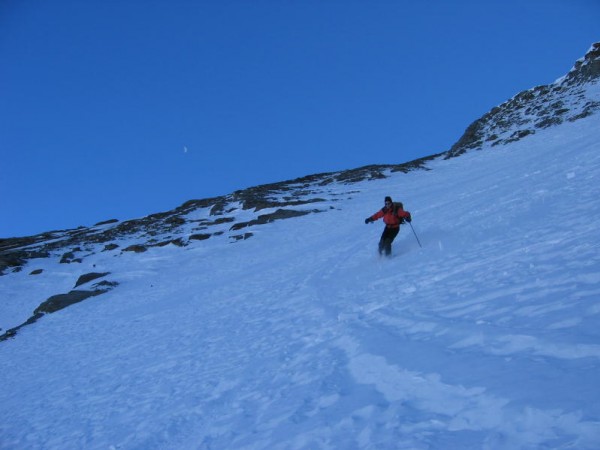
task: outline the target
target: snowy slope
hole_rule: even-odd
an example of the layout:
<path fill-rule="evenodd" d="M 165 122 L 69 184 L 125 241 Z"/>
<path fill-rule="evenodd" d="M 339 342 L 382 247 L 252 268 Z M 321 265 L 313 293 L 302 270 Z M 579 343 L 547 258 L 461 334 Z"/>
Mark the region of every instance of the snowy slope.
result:
<path fill-rule="evenodd" d="M 99 252 L 85 258 L 79 272 L 109 272 L 119 288 L 47 316 L 0 344 L 0 449 L 471 449 L 596 449 L 600 447 L 600 195 L 600 115 L 593 116 L 544 130 L 517 142 L 428 163 L 431 170 L 392 174 L 386 179 L 327 187 L 337 199 L 326 212 L 246 228 L 254 237 L 233 244 L 227 239 L 212 238 L 184 248 L 173 245 L 152 248 L 142 254 Z M 44 268 L 33 286 L 27 270 L 0 277 L 0 294 L 13 298 L 11 314 L 21 320 L 31 313 L 31 298 L 72 289 L 73 270 L 50 258 L 27 268 Z M 382 224 L 365 225 L 363 219 L 381 207 L 385 194 L 403 201 L 423 245 L 420 249 L 410 227 L 404 225 L 394 245 L 395 258 L 381 260 L 375 251 Z"/>

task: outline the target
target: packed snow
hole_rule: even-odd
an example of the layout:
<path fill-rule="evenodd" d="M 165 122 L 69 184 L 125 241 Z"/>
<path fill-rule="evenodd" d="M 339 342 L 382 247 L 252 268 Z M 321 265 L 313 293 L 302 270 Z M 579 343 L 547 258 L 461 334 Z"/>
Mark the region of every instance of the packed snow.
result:
<path fill-rule="evenodd" d="M 120 283 L 116 289 L 46 316 L 0 345 L 0 449 L 600 449 L 600 115 L 540 131 L 515 143 L 430 162 L 427 170 L 390 174 L 389 178 L 329 187 L 335 198 L 324 212 L 248 228 L 253 237 L 233 244 L 224 234 L 186 247 L 156 247 L 142 254 L 99 252 L 84 259 L 78 273 L 111 271 L 110 279 Z M 70 290 L 77 277 L 56 259 L 34 260 L 22 271 L 0 277 L 0 316 L 4 330 L 21 322 L 48 296 Z M 383 226 L 381 221 L 365 226 L 364 219 L 381 208 L 386 194 L 401 202 L 413 217 L 412 226 L 403 225 L 390 259 L 377 255 L 377 244 Z M 45 269 L 39 276 L 28 275 L 36 268 Z"/>

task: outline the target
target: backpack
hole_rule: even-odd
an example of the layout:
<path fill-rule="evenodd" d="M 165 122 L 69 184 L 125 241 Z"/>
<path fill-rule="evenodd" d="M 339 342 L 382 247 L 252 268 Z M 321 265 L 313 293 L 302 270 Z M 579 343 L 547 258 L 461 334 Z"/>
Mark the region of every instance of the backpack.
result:
<path fill-rule="evenodd" d="M 399 209 L 402 209 L 403 211 L 403 203 L 401 202 L 393 202 L 392 210 L 394 215 L 395 216 L 396 216 Z M 405 222 L 404 218 L 399 217 L 399 222 L 400 224 L 404 224 Z"/>
<path fill-rule="evenodd" d="M 393 202 L 393 213 L 396 214 L 399 209 L 402 209 L 403 211 L 403 203 L 401 202 Z"/>

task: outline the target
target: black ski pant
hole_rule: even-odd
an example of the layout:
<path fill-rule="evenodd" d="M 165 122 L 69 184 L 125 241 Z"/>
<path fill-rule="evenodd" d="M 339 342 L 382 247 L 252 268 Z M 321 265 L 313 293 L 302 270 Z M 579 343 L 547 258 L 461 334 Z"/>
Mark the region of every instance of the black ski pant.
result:
<path fill-rule="evenodd" d="M 391 247 L 392 243 L 398 234 L 400 229 L 399 227 L 386 227 L 381 236 L 379 243 L 379 253 L 381 254 L 385 253 L 386 257 L 391 255 Z"/>

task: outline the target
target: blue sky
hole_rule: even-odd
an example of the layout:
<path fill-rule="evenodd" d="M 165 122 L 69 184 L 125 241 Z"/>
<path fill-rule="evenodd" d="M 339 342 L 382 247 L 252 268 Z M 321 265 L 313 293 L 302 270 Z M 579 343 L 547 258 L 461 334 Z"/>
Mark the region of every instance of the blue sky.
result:
<path fill-rule="evenodd" d="M 72 228 L 114 218 L 125 220 L 173 208 L 188 200 L 222 195 L 250 186 L 370 164 L 400 163 L 449 149 L 473 120 L 524 89 L 551 82 L 565 74 L 599 37 L 600 2 L 595 0 L 387 1 L 75 1 L 4 1 L 0 7 L 0 237 L 23 236 L 56 229 Z"/>

